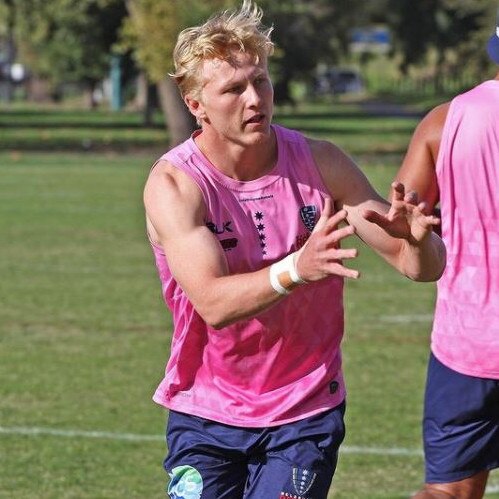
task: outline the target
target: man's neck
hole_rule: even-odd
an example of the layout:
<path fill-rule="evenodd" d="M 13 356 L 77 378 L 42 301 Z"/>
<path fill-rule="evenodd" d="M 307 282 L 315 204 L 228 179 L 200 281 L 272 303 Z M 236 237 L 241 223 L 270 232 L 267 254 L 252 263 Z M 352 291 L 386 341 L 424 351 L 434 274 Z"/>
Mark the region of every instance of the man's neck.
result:
<path fill-rule="evenodd" d="M 195 137 L 195 141 L 200 150 L 215 167 L 225 175 L 236 180 L 249 181 L 262 177 L 271 171 L 277 160 L 277 146 L 275 133 L 272 129 L 266 141 L 250 146 L 246 146 L 228 141 L 221 142 L 218 140 L 212 140 L 209 133 L 202 132 Z"/>

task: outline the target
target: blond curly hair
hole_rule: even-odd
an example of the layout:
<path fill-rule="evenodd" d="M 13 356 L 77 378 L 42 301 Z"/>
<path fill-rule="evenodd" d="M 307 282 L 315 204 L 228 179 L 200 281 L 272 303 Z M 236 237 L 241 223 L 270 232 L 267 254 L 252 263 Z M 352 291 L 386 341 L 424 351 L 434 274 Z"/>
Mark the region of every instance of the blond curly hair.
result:
<path fill-rule="evenodd" d="M 216 59 L 231 61 L 231 51 L 235 49 L 248 53 L 254 56 L 257 62 L 262 58 L 270 56 L 273 52 L 274 45 L 270 38 L 273 27 L 267 28 L 262 23 L 263 11 L 251 0 L 244 0 L 239 10 L 227 10 L 214 15 L 202 25 L 185 29 L 179 34 L 173 54 L 175 72 L 171 75 L 175 80 L 183 97 L 188 94 L 198 97 L 202 86 L 199 67 L 203 60 Z"/>

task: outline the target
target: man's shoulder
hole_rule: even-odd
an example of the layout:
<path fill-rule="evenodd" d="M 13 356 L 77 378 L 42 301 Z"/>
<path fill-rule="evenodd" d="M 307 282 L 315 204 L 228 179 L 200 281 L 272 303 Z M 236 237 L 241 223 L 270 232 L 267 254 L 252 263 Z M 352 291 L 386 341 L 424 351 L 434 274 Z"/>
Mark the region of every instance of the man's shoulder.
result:
<path fill-rule="evenodd" d="M 423 139 L 426 143 L 437 145 L 439 144 L 452 101 L 446 102 L 436 106 L 427 113 L 418 125 L 416 135 L 419 140 Z"/>
<path fill-rule="evenodd" d="M 171 163 L 176 164 L 180 162 L 183 162 L 194 153 L 193 143 L 192 138 L 189 138 L 184 141 L 173 146 L 164 153 L 157 161 L 167 161 Z"/>
<path fill-rule="evenodd" d="M 313 155 L 316 160 L 322 158 L 328 158 L 334 162 L 334 160 L 339 158 L 343 158 L 347 155 L 341 148 L 334 143 L 330 141 L 324 139 L 320 139 L 305 137 L 306 142 L 310 149 Z"/>
<path fill-rule="evenodd" d="M 438 126 L 442 126 L 445 122 L 449 109 L 453 101 L 447 101 L 436 106 L 428 112 L 424 119 L 434 125 Z"/>
<path fill-rule="evenodd" d="M 145 187 L 145 193 L 152 192 L 160 193 L 160 195 L 167 197 L 173 196 L 178 199 L 183 198 L 187 198 L 193 200 L 199 197 L 199 189 L 195 181 L 184 171 L 173 164 L 162 156 L 156 163 L 151 170 L 147 179 Z"/>

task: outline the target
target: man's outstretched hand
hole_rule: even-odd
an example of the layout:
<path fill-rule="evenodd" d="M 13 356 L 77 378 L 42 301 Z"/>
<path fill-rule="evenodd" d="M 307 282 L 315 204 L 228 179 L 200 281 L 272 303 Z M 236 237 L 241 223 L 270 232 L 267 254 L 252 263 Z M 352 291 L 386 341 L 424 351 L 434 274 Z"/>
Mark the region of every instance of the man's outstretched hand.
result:
<path fill-rule="evenodd" d="M 419 203 L 417 193 L 413 192 L 405 193 L 405 188 L 403 184 L 399 182 L 393 182 L 391 186 L 392 188 L 392 200 L 390 208 L 386 214 L 382 214 L 372 210 L 366 210 L 363 214 L 364 218 L 369 221 L 376 224 L 384 230 L 391 236 L 396 238 L 405 239 L 412 245 L 418 246 L 432 231 L 433 226 L 440 225 L 440 219 L 433 215 L 427 215 L 425 212 L 426 206 L 424 202 Z"/>

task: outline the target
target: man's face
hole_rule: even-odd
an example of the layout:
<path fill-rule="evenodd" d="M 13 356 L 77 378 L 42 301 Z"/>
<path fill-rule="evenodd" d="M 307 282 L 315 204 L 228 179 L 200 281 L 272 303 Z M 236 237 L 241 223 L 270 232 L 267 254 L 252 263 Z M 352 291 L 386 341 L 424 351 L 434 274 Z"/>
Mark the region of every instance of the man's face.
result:
<path fill-rule="evenodd" d="M 203 128 L 210 127 L 221 140 L 227 140 L 248 146 L 260 142 L 269 136 L 273 109 L 273 88 L 268 74 L 267 61 L 264 57 L 257 64 L 252 55 L 234 49 L 230 62 L 217 59 L 205 60 L 201 67 L 203 84 L 198 102 L 196 115 L 204 120 Z"/>

